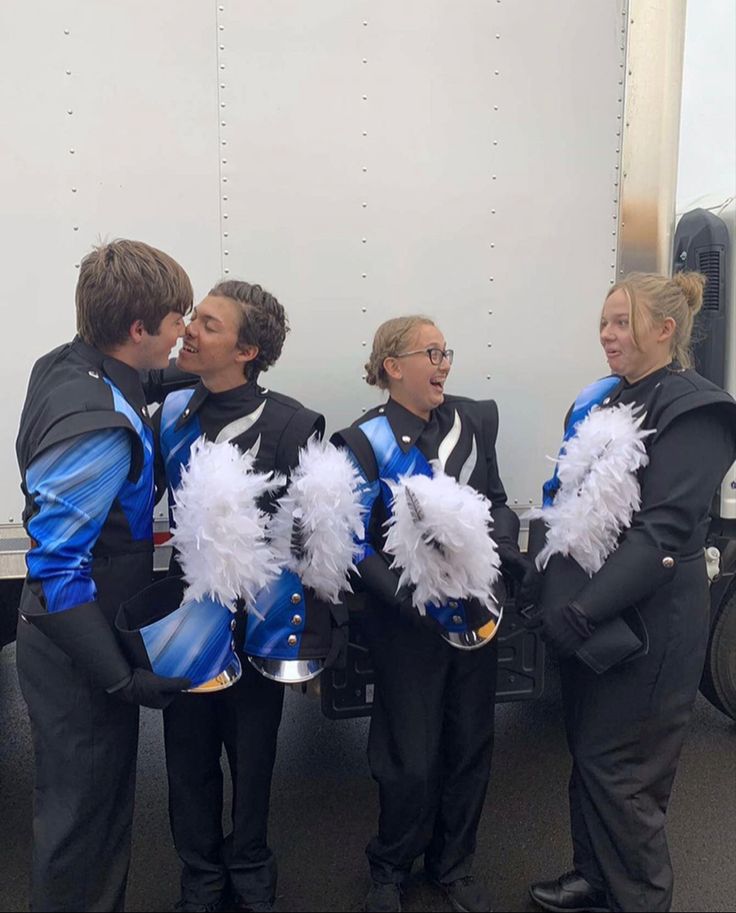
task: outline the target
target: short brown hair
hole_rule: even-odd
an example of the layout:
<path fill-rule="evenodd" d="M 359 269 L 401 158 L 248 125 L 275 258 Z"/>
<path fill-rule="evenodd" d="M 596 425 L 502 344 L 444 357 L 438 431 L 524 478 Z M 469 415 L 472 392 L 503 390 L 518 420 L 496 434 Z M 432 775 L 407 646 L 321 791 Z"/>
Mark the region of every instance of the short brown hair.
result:
<path fill-rule="evenodd" d="M 162 320 L 172 311 L 185 315 L 191 310 L 193 299 L 191 282 L 182 267 L 167 254 L 142 242 L 118 239 L 96 247 L 81 262 L 76 291 L 77 331 L 85 342 L 104 351 L 126 343 L 131 323 L 141 320 L 146 331 L 153 336 L 158 334 Z"/>
<path fill-rule="evenodd" d="M 244 373 L 253 379 L 273 365 L 280 356 L 289 326 L 285 310 L 276 297 L 258 285 L 239 280 L 224 280 L 210 290 L 209 295 L 228 298 L 240 305 L 241 317 L 238 338 L 238 346 L 256 345 L 259 351 L 255 358 L 244 366 Z"/>
<path fill-rule="evenodd" d="M 377 386 L 381 389 L 388 389 L 389 381 L 384 365 L 385 358 L 398 356 L 406 348 L 415 330 L 424 325 L 435 326 L 434 321 L 427 317 L 420 315 L 410 315 L 390 319 L 381 324 L 375 332 L 371 354 L 368 361 L 365 365 L 365 379 L 368 384 Z"/>
<path fill-rule="evenodd" d="M 675 321 L 675 330 L 672 337 L 671 356 L 683 369 L 691 366 L 691 341 L 694 318 L 701 309 L 703 301 L 703 290 L 707 280 L 705 275 L 692 271 L 682 271 L 670 278 L 662 275 L 636 272 L 626 276 L 609 290 L 606 298 L 619 289 L 623 290 L 629 302 L 629 312 L 631 332 L 634 343 L 638 346 L 637 332 L 642 325 L 651 326 L 653 322 L 662 322 L 669 317 Z"/>

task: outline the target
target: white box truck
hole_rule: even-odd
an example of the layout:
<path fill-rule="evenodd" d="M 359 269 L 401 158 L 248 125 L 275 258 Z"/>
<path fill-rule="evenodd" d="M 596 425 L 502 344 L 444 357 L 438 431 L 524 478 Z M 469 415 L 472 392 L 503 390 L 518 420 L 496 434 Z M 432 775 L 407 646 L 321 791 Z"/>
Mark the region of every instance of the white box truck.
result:
<path fill-rule="evenodd" d="M 101 238 L 136 237 L 171 253 L 191 274 L 197 298 L 224 276 L 260 282 L 285 304 L 293 330 L 268 384 L 325 413 L 333 431 L 376 402 L 361 373 L 375 327 L 386 317 L 419 310 L 436 318 L 457 354 L 450 391 L 497 400 L 500 410 L 499 459 L 510 502 L 520 513 L 536 503 L 560 440 L 562 416 L 579 388 L 607 371 L 597 343 L 598 314 L 607 286 L 632 269 L 671 270 L 685 0 L 252 0 L 127 0 L 123 4 L 89 0 L 6 0 L 0 7 L 0 89 L 4 119 L 0 166 L 0 235 L 3 255 L 5 355 L 0 364 L 5 442 L 0 450 L 0 589 L 6 628 L 11 630 L 28 542 L 19 522 L 22 501 L 13 445 L 29 370 L 37 356 L 74 335 L 73 298 L 79 260 Z M 499 699 L 535 697 L 543 686 L 543 653 L 536 638 L 522 629 L 510 611 L 502 635 Z M 370 671 L 356 631 L 348 670 L 323 681 L 325 711 L 334 717 L 365 712 L 370 702 Z M 734 681 L 710 695 L 735 712 Z M 721 596 L 733 638 L 734 600 L 727 589 Z"/>

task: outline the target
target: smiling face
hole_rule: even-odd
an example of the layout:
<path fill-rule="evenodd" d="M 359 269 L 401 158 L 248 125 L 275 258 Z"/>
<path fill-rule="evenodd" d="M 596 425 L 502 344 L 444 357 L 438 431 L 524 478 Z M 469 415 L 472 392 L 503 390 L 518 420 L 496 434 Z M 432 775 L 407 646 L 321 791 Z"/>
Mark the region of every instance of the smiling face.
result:
<path fill-rule="evenodd" d="M 633 331 L 629 299 L 623 288 L 618 288 L 607 297 L 602 311 L 600 326 L 600 340 L 612 373 L 622 376 L 631 384 L 671 362 L 671 342 L 674 322 L 670 317 L 661 322 L 653 321 L 645 304 L 640 310 L 635 339 Z"/>
<path fill-rule="evenodd" d="M 406 356 L 399 353 L 401 357 L 389 357 L 384 360 L 384 367 L 388 380 L 388 387 L 391 397 L 407 409 L 426 421 L 433 409 L 441 405 L 444 400 L 444 386 L 451 367 L 447 358 L 443 358 L 439 365 L 432 365 L 427 350 L 434 348 L 444 351 L 446 347 L 445 338 L 438 328 L 432 324 L 421 324 L 410 336 L 405 348 Z"/>
<path fill-rule="evenodd" d="M 241 305 L 232 299 L 218 296 L 208 296 L 195 308 L 190 322 L 186 329 L 182 348 L 177 359 L 177 365 L 181 370 L 198 374 L 208 389 L 214 392 L 220 392 L 237 387 L 246 382 L 244 367 L 258 354 L 258 347 L 251 345 L 243 346 L 238 344 L 241 319 Z"/>
<path fill-rule="evenodd" d="M 136 366 L 139 370 L 162 369 L 168 366 L 172 349 L 184 334 L 185 327 L 183 315 L 175 311 L 170 311 L 160 322 L 157 333 L 151 335 L 146 331 L 142 321 L 137 321 L 134 327 L 134 335 L 140 343 L 132 352 Z"/>

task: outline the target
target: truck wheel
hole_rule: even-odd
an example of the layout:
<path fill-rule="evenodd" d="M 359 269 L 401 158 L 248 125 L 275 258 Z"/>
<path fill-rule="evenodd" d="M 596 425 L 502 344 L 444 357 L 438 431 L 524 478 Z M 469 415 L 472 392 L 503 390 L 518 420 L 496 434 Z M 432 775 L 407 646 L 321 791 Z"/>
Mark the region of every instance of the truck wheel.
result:
<path fill-rule="evenodd" d="M 700 689 L 704 696 L 716 707 L 736 721 L 736 591 L 734 591 L 721 606 L 711 632 Z"/>
<path fill-rule="evenodd" d="M 0 649 L 15 640 L 15 634 L 18 618 L 18 608 L 23 584 L 23 580 L 8 579 L 0 581 Z"/>

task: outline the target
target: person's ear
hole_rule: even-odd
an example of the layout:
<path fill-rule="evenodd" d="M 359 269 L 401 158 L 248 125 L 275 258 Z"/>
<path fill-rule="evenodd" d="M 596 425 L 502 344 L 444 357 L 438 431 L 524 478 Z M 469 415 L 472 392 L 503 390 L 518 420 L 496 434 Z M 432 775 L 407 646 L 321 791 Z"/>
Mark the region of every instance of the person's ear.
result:
<path fill-rule="evenodd" d="M 666 341 L 672 338 L 676 329 L 676 321 L 671 317 L 666 317 L 663 323 L 658 337 L 658 341 Z"/>
<path fill-rule="evenodd" d="M 392 356 L 384 358 L 383 367 L 388 377 L 392 380 L 396 381 L 402 379 L 402 370 L 400 360 Z"/>
<path fill-rule="evenodd" d="M 256 358 L 260 351 L 259 347 L 251 343 L 250 345 L 239 347 L 236 354 L 236 361 L 245 364 L 251 362 Z"/>
<path fill-rule="evenodd" d="M 143 321 L 140 318 L 131 323 L 129 330 L 129 335 L 132 341 L 137 344 L 141 342 L 146 331 Z"/>

